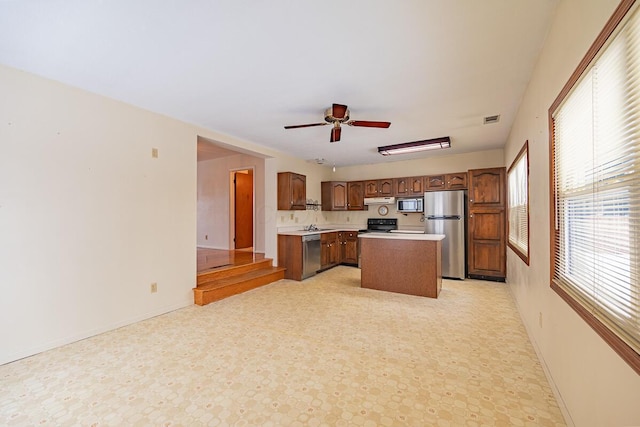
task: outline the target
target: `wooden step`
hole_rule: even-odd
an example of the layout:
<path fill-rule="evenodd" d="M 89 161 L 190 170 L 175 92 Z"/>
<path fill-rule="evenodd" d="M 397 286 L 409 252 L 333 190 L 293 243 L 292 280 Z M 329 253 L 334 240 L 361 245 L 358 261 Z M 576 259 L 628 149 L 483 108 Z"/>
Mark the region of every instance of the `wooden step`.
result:
<path fill-rule="evenodd" d="M 215 280 L 199 286 L 193 289 L 194 293 L 194 303 L 201 306 L 234 295 L 265 285 L 284 278 L 285 268 L 268 266 L 258 269 L 252 269 L 248 271 L 236 272 L 238 274 L 221 278 Z"/>
<path fill-rule="evenodd" d="M 216 268 L 209 271 L 198 273 L 197 278 L 197 287 L 217 280 L 255 270 L 271 268 L 272 266 L 272 259 L 266 258 L 256 260 L 250 263 L 240 264 Z"/>

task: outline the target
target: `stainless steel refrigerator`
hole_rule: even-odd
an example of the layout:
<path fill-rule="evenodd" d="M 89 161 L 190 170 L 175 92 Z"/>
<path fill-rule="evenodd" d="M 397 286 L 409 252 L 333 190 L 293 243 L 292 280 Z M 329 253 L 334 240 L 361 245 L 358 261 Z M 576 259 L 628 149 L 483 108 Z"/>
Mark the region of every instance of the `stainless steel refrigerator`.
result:
<path fill-rule="evenodd" d="M 444 234 L 445 238 L 442 242 L 442 273 L 443 277 L 459 279 L 464 279 L 466 275 L 465 245 L 466 241 L 465 224 L 465 191 L 441 191 L 437 192 L 425 192 L 424 200 L 425 234 Z"/>

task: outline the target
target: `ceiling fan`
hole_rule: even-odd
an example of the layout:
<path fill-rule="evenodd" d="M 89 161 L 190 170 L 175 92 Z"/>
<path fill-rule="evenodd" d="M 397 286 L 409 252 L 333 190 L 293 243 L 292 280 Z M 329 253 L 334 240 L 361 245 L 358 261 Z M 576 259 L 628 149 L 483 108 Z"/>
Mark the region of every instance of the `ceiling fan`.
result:
<path fill-rule="evenodd" d="M 388 128 L 392 124 L 389 122 L 371 121 L 350 120 L 350 111 L 346 105 L 336 104 L 335 103 L 325 111 L 325 122 L 300 125 L 284 126 L 285 129 L 290 129 L 306 127 L 321 126 L 333 124 L 331 132 L 330 142 L 340 141 L 341 131 L 341 124 L 352 126 L 363 127 Z"/>

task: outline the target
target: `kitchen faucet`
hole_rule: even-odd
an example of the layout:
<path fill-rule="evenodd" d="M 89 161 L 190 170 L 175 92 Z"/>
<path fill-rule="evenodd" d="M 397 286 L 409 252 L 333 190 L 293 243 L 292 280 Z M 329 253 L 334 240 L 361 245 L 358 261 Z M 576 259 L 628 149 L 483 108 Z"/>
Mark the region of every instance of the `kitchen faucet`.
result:
<path fill-rule="evenodd" d="M 318 229 L 316 225 L 315 224 L 311 224 L 307 227 L 307 231 L 317 231 Z"/>

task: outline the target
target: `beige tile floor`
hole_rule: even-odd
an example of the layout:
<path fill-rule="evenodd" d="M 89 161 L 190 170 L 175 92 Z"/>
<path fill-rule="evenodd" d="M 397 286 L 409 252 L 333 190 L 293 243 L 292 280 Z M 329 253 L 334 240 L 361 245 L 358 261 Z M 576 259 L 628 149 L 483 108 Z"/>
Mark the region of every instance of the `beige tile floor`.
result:
<path fill-rule="evenodd" d="M 359 269 L 339 266 L 303 282 L 285 280 L 202 307 L 192 306 L 0 367 L 0 425 L 101 426 L 435 426 L 564 426 L 563 418 L 505 284 L 476 281 L 446 281 L 438 300 L 359 288 Z"/>

